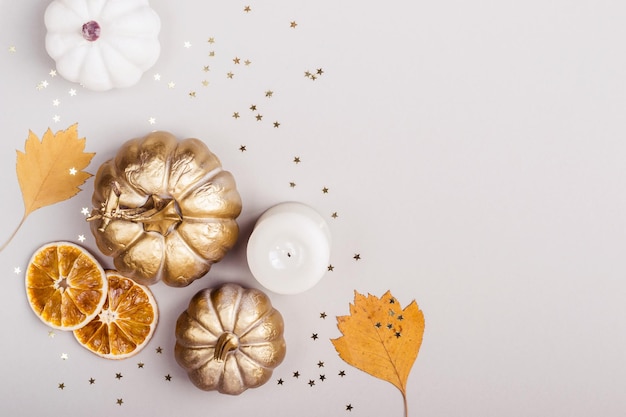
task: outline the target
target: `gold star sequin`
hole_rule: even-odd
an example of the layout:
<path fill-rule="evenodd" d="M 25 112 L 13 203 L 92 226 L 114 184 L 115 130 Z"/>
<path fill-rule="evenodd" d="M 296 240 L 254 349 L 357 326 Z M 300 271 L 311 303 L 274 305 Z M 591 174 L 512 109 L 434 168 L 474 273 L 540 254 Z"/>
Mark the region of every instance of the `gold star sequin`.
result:
<path fill-rule="evenodd" d="M 248 108 L 252 111 L 256 111 L 257 110 L 257 106 L 253 104 Z"/>
<path fill-rule="evenodd" d="M 261 114 L 257 114 L 255 117 L 257 121 L 261 121 L 263 117 Z"/>
<path fill-rule="evenodd" d="M 296 187 L 296 183 L 294 182 L 290 182 L 289 184 L 291 188 L 295 188 Z"/>
<path fill-rule="evenodd" d="M 210 70 L 210 66 L 206 65 L 204 66 L 203 67 L 203 71 L 205 72 L 209 72 Z"/>
<path fill-rule="evenodd" d="M 322 75 L 324 72 L 322 68 L 318 68 L 316 71 L 316 72 L 318 75 Z"/>
<path fill-rule="evenodd" d="M 11 53 L 15 53 L 17 49 L 16 48 L 15 46 L 11 45 L 10 47 L 9 45 L 8 51 Z"/>
<path fill-rule="evenodd" d="M 59 389 L 63 390 L 65 388 L 65 384 L 63 383 L 59 383 L 58 386 Z"/>
<path fill-rule="evenodd" d="M 234 64 L 240 64 L 240 58 L 236 57 L 233 59 Z"/>
<path fill-rule="evenodd" d="M 214 37 L 209 37 L 207 41 L 210 45 L 211 44 L 215 43 L 215 41 Z"/>
<path fill-rule="evenodd" d="M 327 187 L 323 187 L 322 190 L 323 193 L 326 194 L 330 191 L 329 190 Z"/>
<path fill-rule="evenodd" d="M 278 121 L 275 121 L 273 124 L 274 128 L 279 128 L 280 124 Z"/>
<path fill-rule="evenodd" d="M 273 91 L 269 90 L 268 89 L 265 93 L 265 97 L 271 98 L 273 95 Z"/>
<path fill-rule="evenodd" d="M 214 57 L 215 55 L 215 51 L 210 51 L 208 55 L 210 57 Z"/>
<path fill-rule="evenodd" d="M 168 375 L 165 375 L 165 379 L 166 381 L 170 381 L 172 380 L 172 376 L 170 374 L 166 374 Z"/>
<path fill-rule="evenodd" d="M 89 381 L 90 385 L 91 385 L 95 384 L 95 380 L 94 378 L 90 378 Z"/>
<path fill-rule="evenodd" d="M 155 349 L 157 354 L 162 354 L 163 350 L 162 347 L 159 346 Z"/>
<path fill-rule="evenodd" d="M 238 119 L 240 116 L 238 112 L 234 112 L 232 116 L 233 118 Z"/>
<path fill-rule="evenodd" d="M 356 253 L 353 257 L 353 259 L 357 261 L 361 259 L 361 255 L 358 253 Z"/>
<path fill-rule="evenodd" d="M 227 73 L 227 78 L 232 79 L 234 77 L 234 73 L 230 72 Z"/>
<path fill-rule="evenodd" d="M 294 157 L 293 161 L 294 163 L 299 164 L 301 161 L 300 157 L 296 156 L 297 157 Z"/>
<path fill-rule="evenodd" d="M 202 83 L 203 87 L 207 87 L 209 85 L 209 81 L 207 80 L 203 80 Z"/>
<path fill-rule="evenodd" d="M 121 405 L 120 406 L 123 404 L 123 400 L 122 398 L 118 398 L 116 401 L 117 405 Z"/>
<path fill-rule="evenodd" d="M 334 219 L 338 217 L 338 213 L 337 212 L 333 212 L 331 215 L 332 218 Z"/>
<path fill-rule="evenodd" d="M 328 265 L 327 269 L 330 273 L 331 272 L 334 270 L 334 267 L 331 263 L 330 265 Z"/>
<path fill-rule="evenodd" d="M 143 362 L 139 362 L 138 364 L 137 362 L 137 367 L 140 369 L 144 368 L 144 364 Z"/>
<path fill-rule="evenodd" d="M 251 7 L 249 6 L 245 6 L 244 8 L 244 12 L 248 13 L 249 12 L 251 11 Z"/>
<path fill-rule="evenodd" d="M 245 60 L 244 62 L 245 66 L 249 66 L 252 62 L 249 60 Z"/>
<path fill-rule="evenodd" d="M 241 152 L 245 152 L 246 151 L 246 147 L 245 145 L 241 145 L 239 148 L 239 149 Z"/>
<path fill-rule="evenodd" d="M 290 27 L 292 28 L 296 28 L 297 26 L 297 22 L 295 21 L 291 21 L 290 23 Z"/>
<path fill-rule="evenodd" d="M 195 98 L 196 96 L 196 92 L 194 91 L 193 91 L 189 92 L 190 99 L 191 98 Z"/>

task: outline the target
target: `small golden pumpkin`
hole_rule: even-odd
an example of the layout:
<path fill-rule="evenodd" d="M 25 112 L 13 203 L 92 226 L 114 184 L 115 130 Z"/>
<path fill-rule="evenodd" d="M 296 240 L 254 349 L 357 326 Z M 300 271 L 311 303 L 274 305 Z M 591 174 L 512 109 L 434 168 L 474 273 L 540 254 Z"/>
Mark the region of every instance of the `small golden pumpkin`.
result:
<path fill-rule="evenodd" d="M 191 381 L 202 390 L 216 390 L 222 393 L 237 395 L 249 388 L 258 387 L 270 379 L 274 368 L 282 362 L 287 351 L 283 335 L 284 324 L 281 314 L 273 308 L 270 300 L 262 291 L 255 289 L 245 289 L 235 284 L 225 284 L 217 288 L 210 288 L 199 291 L 190 301 L 188 309 L 181 314 L 176 325 L 176 334 L 175 357 L 178 364 L 186 370 Z"/>
<path fill-rule="evenodd" d="M 105 254 L 114 258 L 115 268 L 121 273 L 144 285 L 150 285 L 162 279 L 167 285 L 182 287 L 206 274 L 213 263 L 220 261 L 237 240 L 238 226 L 235 220 L 242 210 L 241 200 L 232 174 L 222 169 L 220 161 L 201 140 L 191 138 L 179 141 L 172 134 L 165 132 L 153 132 L 142 138 L 132 139 L 123 144 L 115 157 L 102 165 L 96 175 L 92 200 L 95 208 L 90 218 L 92 231 L 99 249 Z"/>

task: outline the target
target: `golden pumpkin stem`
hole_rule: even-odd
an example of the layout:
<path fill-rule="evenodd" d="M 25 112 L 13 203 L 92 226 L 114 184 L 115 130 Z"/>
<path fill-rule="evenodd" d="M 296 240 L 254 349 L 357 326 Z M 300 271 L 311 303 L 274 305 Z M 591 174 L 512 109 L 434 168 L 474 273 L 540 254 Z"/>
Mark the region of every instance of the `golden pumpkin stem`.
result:
<path fill-rule="evenodd" d="M 239 341 L 238 337 L 234 334 L 229 332 L 225 332 L 221 334 L 216 343 L 214 355 L 214 359 L 222 363 L 226 358 L 227 354 L 231 351 L 236 350 L 239 346 Z"/>
<path fill-rule="evenodd" d="M 138 223 L 143 223 L 145 231 L 156 231 L 165 236 L 172 230 L 175 225 L 182 221 L 182 217 L 174 199 L 164 199 L 156 195 L 151 195 L 142 207 L 134 208 L 119 208 L 119 204 L 121 193 L 119 185 L 116 181 L 112 181 L 109 195 L 99 210 L 93 210 L 91 216 L 87 218 L 87 222 L 102 219 L 102 223 L 98 229 L 100 232 L 104 232 L 112 219 L 120 219 Z"/>

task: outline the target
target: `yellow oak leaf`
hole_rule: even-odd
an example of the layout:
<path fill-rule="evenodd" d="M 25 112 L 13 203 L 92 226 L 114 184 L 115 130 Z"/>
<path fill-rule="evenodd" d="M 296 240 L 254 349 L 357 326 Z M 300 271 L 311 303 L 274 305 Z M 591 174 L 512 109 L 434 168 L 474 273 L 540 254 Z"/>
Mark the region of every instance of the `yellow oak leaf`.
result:
<path fill-rule="evenodd" d="M 355 291 L 354 304 L 350 304 L 350 315 L 337 317 L 337 325 L 343 336 L 331 340 L 340 357 L 349 364 L 373 376 L 389 382 L 398 388 L 403 395 L 405 415 L 407 415 L 406 385 L 410 371 L 417 357 L 422 342 L 425 325 L 424 316 L 414 299 L 406 308 L 402 309 L 397 299 L 388 291 L 380 298 L 369 294 L 365 296 Z"/>
<path fill-rule="evenodd" d="M 78 188 L 93 174 L 83 171 L 89 164 L 95 153 L 84 153 L 85 138 L 78 138 L 77 123 L 64 130 L 53 133 L 49 128 L 44 134 L 41 141 L 31 130 L 25 142 L 24 152 L 17 150 L 17 161 L 16 168 L 18 180 L 22 194 L 24 206 L 24 212 L 21 222 L 6 243 L 0 247 L 1 252 L 15 235 L 27 217 L 37 209 L 69 199 L 78 193 L 82 189 Z"/>

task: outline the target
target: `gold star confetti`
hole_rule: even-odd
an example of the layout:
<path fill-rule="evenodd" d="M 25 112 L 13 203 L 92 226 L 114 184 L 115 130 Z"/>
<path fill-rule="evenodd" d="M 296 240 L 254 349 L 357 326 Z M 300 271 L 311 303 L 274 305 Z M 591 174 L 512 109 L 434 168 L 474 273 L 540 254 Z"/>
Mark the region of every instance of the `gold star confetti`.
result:
<path fill-rule="evenodd" d="M 215 56 L 215 52 L 214 51 L 210 51 L 208 55 L 210 56 L 208 57 L 213 57 Z"/>
<path fill-rule="evenodd" d="M 295 21 L 291 21 L 290 24 L 290 28 L 296 28 L 297 26 L 297 22 Z"/>
<path fill-rule="evenodd" d="M 248 13 L 249 12 L 251 11 L 251 7 L 249 6 L 245 6 L 244 8 L 244 12 Z"/>
<path fill-rule="evenodd" d="M 203 87 L 207 87 L 209 85 L 209 81 L 208 80 L 204 80 L 200 83 L 202 83 Z"/>
<path fill-rule="evenodd" d="M 318 339 L 318 335 L 317 333 L 313 333 L 311 337 L 313 340 L 317 340 Z"/>
<path fill-rule="evenodd" d="M 81 243 L 85 241 L 86 239 L 85 235 L 82 235 L 82 234 L 78 236 L 78 239 Z"/>
<path fill-rule="evenodd" d="M 51 77 L 55 77 L 57 74 L 56 70 L 52 69 L 51 69 L 49 73 L 49 74 Z"/>
<path fill-rule="evenodd" d="M 322 190 L 323 193 L 326 194 L 330 191 L 329 190 L 327 187 L 323 187 Z"/>
<path fill-rule="evenodd" d="M 156 119 L 154 117 L 150 117 L 148 120 L 149 124 L 154 125 L 156 123 Z"/>
<path fill-rule="evenodd" d="M 193 91 L 189 92 L 190 99 L 191 98 L 195 98 L 196 96 L 196 92 L 194 91 Z"/>
<path fill-rule="evenodd" d="M 230 72 L 227 73 L 227 78 L 232 79 L 234 77 L 234 73 Z"/>
<path fill-rule="evenodd" d="M 249 66 L 252 62 L 249 60 L 245 60 L 244 62 L 245 66 Z"/>
<path fill-rule="evenodd" d="M 171 81 L 169 82 L 168 83 L 168 88 L 173 89 L 175 87 L 175 83 Z"/>
<path fill-rule="evenodd" d="M 239 149 L 241 152 L 245 152 L 246 151 L 246 147 L 245 145 L 241 145 L 239 148 Z"/>
<path fill-rule="evenodd" d="M 337 212 L 333 212 L 331 215 L 331 217 L 335 219 L 336 218 L 338 217 L 338 213 Z"/>
<path fill-rule="evenodd" d="M 358 253 L 357 253 L 353 256 L 353 260 L 354 259 L 357 261 L 361 259 L 361 255 Z"/>
<path fill-rule="evenodd" d="M 48 337 L 50 338 L 54 338 L 56 335 L 54 331 L 53 330 L 49 330 L 51 331 L 48 331 Z"/>
<path fill-rule="evenodd" d="M 207 66 L 203 66 L 203 71 L 205 72 L 209 72 L 210 70 L 210 66 L 206 65 Z"/>
<path fill-rule="evenodd" d="M 324 374 L 321 374 L 319 378 L 322 382 L 325 381 L 326 377 Z"/>
<path fill-rule="evenodd" d="M 153 77 L 155 81 L 160 81 L 161 77 L 162 76 L 158 73 L 155 73 Z"/>
<path fill-rule="evenodd" d="M 339 371 L 338 375 L 341 377 L 344 377 L 346 374 L 344 370 L 340 370 L 342 371 Z"/>
<path fill-rule="evenodd" d="M 295 378 L 299 378 L 300 374 L 298 371 L 294 371 L 296 372 L 293 372 L 293 377 Z"/>
<path fill-rule="evenodd" d="M 233 59 L 234 64 L 240 64 L 240 58 L 236 57 Z"/>
<path fill-rule="evenodd" d="M 72 90 L 71 88 L 68 92 L 68 94 L 71 96 L 76 96 L 77 92 L 76 90 L 72 88 Z"/>
<path fill-rule="evenodd" d="M 168 375 L 165 375 L 165 379 L 166 381 L 170 381 L 172 380 L 172 376 L 170 374 L 166 374 Z"/>
<path fill-rule="evenodd" d="M 265 93 L 265 97 L 271 98 L 273 95 L 273 91 L 269 90 L 268 89 Z"/>
<path fill-rule="evenodd" d="M 58 99 L 54 99 L 52 102 L 53 106 L 58 107 L 60 105 L 60 101 Z"/>
<path fill-rule="evenodd" d="M 234 112 L 232 116 L 232 117 L 236 119 L 240 117 L 239 113 L 238 112 Z"/>
<path fill-rule="evenodd" d="M 93 385 L 95 383 L 95 379 L 94 378 L 90 378 L 89 381 L 90 385 Z"/>
<path fill-rule="evenodd" d="M 313 74 L 309 71 L 305 71 L 305 77 L 311 77 L 312 75 Z"/>
<path fill-rule="evenodd" d="M 215 41 L 214 37 L 209 37 L 207 41 L 210 45 L 211 44 L 215 43 Z"/>
<path fill-rule="evenodd" d="M 58 386 L 59 389 L 63 390 L 65 388 L 65 384 L 63 383 L 59 383 Z"/>
<path fill-rule="evenodd" d="M 16 48 L 15 46 L 11 45 L 10 47 L 9 45 L 8 51 L 11 53 L 15 53 L 17 49 Z"/>
<path fill-rule="evenodd" d="M 69 358 L 67 353 L 62 353 L 60 356 L 61 359 L 64 360 L 68 360 L 68 358 Z"/>
<path fill-rule="evenodd" d="M 90 214 L 90 211 L 88 207 L 83 207 L 81 210 L 81 214 L 85 215 L 86 216 Z"/>
<path fill-rule="evenodd" d="M 276 121 L 273 123 L 273 127 L 275 128 L 279 128 L 280 124 L 278 121 Z"/>
<path fill-rule="evenodd" d="M 255 117 L 257 121 L 261 121 L 263 117 L 261 114 L 257 114 Z"/>
<path fill-rule="evenodd" d="M 73 167 L 69 169 L 69 174 L 73 176 L 76 175 L 77 171 L 74 167 Z"/>
<path fill-rule="evenodd" d="M 324 362 L 322 361 L 318 361 L 317 365 L 319 368 L 324 367 Z M 324 317 L 325 319 L 325 314 Z"/>
<path fill-rule="evenodd" d="M 293 162 L 297 164 L 298 164 L 302 161 L 301 160 L 299 156 L 295 156 L 297 157 L 294 157 Z"/>
<path fill-rule="evenodd" d="M 162 347 L 159 346 L 155 349 L 157 354 L 162 354 L 163 350 Z"/>
<path fill-rule="evenodd" d="M 256 111 L 257 109 L 256 105 L 252 104 L 254 105 L 251 105 L 249 109 L 252 111 Z"/>
<path fill-rule="evenodd" d="M 137 367 L 141 369 L 144 368 L 144 364 L 143 362 L 139 362 L 137 365 Z"/>
<path fill-rule="evenodd" d="M 14 273 L 16 274 L 20 274 L 21 272 L 21 268 L 19 267 L 15 267 L 14 269 Z"/>
<path fill-rule="evenodd" d="M 296 187 L 296 183 L 294 182 L 290 182 L 289 184 L 291 188 L 295 188 Z"/>
<path fill-rule="evenodd" d="M 284 380 L 281 378 L 277 380 L 277 384 L 279 385 L 283 385 L 284 384 Z"/>
<path fill-rule="evenodd" d="M 115 378 L 119 380 L 121 380 L 123 377 L 122 373 L 116 373 Z"/>
<path fill-rule="evenodd" d="M 313 387 L 315 385 L 315 381 L 313 380 L 309 380 L 308 385 L 309 383 L 309 386 Z"/>
<path fill-rule="evenodd" d="M 331 264 L 329 264 L 327 268 L 327 270 L 331 272 L 334 271 L 334 266 Z"/>
<path fill-rule="evenodd" d="M 191 48 L 191 43 L 189 41 L 185 41 L 184 43 L 184 47 L 187 49 Z"/>
<path fill-rule="evenodd" d="M 120 406 L 123 404 L 123 400 L 122 398 L 118 398 L 116 401 L 117 405 L 121 405 Z"/>
<path fill-rule="evenodd" d="M 316 71 L 316 72 L 318 75 L 322 75 L 324 72 L 322 68 L 318 68 Z"/>
<path fill-rule="evenodd" d="M 320 318 L 325 319 L 327 316 L 328 315 L 324 312 L 323 312 L 321 313 L 320 314 Z"/>
<path fill-rule="evenodd" d="M 354 408 L 351 404 L 347 404 L 349 405 L 346 405 L 346 410 L 348 411 L 352 411 L 353 407 Z"/>

